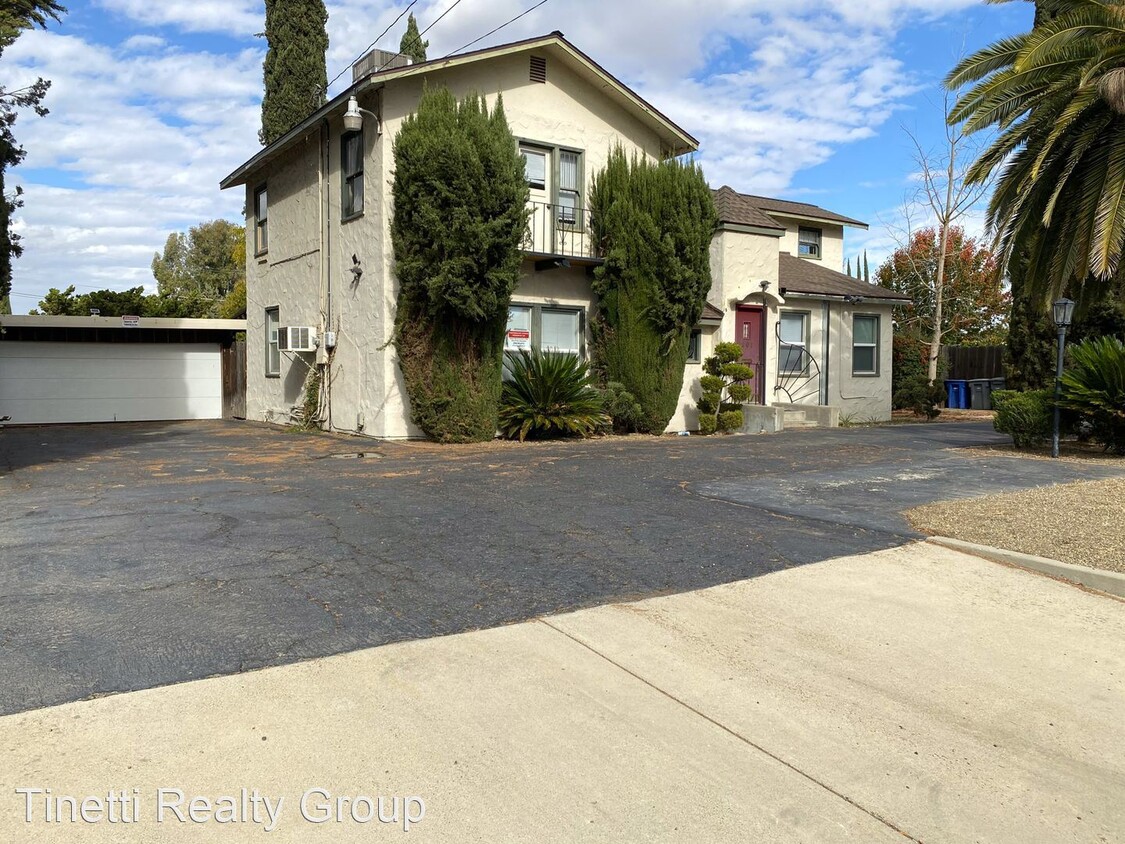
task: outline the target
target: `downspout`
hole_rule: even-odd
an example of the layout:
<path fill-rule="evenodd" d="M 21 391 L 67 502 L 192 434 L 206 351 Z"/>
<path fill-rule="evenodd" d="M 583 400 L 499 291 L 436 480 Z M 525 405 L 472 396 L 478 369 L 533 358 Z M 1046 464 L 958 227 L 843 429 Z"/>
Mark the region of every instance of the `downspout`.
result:
<path fill-rule="evenodd" d="M 831 300 L 824 300 L 822 308 L 823 333 L 822 337 L 823 365 L 821 369 L 820 402 L 821 406 L 827 406 L 829 402 L 830 343 L 831 323 Z"/>
<path fill-rule="evenodd" d="M 320 252 L 320 285 L 324 295 L 325 310 L 323 339 L 325 332 L 332 330 L 332 294 L 331 249 L 330 189 L 329 180 L 330 129 L 327 117 L 321 121 L 320 144 L 318 159 L 318 177 L 320 197 L 320 206 L 319 210 L 321 247 Z M 326 405 L 328 430 L 333 430 L 332 405 L 331 351 L 322 345 L 318 351 L 323 353 L 321 373 Z"/>

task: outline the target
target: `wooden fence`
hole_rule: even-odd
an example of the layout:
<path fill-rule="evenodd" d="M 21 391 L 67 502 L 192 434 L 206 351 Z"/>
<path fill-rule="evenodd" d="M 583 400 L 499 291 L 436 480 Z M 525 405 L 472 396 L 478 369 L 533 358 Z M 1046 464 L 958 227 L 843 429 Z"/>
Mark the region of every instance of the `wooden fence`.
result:
<path fill-rule="evenodd" d="M 246 341 L 237 340 L 222 348 L 221 360 L 222 378 L 223 419 L 246 419 L 246 394 L 247 378 Z"/>
<path fill-rule="evenodd" d="M 952 380 L 990 379 L 1004 376 L 1004 363 L 1006 348 L 1002 346 L 943 346 L 942 355 L 946 364 L 944 378 Z"/>

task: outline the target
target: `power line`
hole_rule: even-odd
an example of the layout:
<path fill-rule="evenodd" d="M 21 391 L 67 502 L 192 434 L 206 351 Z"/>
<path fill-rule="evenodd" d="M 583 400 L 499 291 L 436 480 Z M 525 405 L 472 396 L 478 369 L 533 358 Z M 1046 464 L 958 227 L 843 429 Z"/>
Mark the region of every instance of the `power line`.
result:
<path fill-rule="evenodd" d="M 442 58 L 448 58 L 476 44 L 501 30 L 545 4 L 549 0 L 539 0 L 541 1 L 504 23 L 478 38 L 454 50 Z"/>
<path fill-rule="evenodd" d="M 325 92 L 342 76 L 360 59 L 370 50 L 394 27 L 418 0 L 412 0 L 387 28 L 374 39 L 361 53 L 326 85 Z"/>
<path fill-rule="evenodd" d="M 422 42 L 422 37 L 456 7 L 463 0 L 455 0 L 455 2 L 423 30 L 416 37 L 412 43 L 420 45 Z M 397 58 L 403 55 L 403 48 L 400 51 L 386 61 L 376 72 L 384 70 L 387 67 Z"/>

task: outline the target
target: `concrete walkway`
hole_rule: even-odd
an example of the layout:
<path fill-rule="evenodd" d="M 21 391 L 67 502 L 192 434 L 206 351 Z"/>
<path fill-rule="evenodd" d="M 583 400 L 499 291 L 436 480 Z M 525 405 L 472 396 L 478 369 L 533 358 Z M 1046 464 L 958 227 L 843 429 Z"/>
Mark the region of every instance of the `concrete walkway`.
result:
<path fill-rule="evenodd" d="M 275 668 L 25 712 L 0 719 L 3 795 L 0 801 L 0 839 L 6 842 L 355 841 L 401 836 L 409 814 L 411 841 L 803 841 L 1109 842 L 1125 840 L 1125 603 L 927 543 L 838 559 L 687 594 L 614 605 L 484 631 L 392 645 Z M 59 795 L 101 797 L 84 821 L 46 821 L 46 793 L 16 793 L 15 788 L 50 789 L 52 811 Z M 126 791 L 125 813 L 134 823 L 108 822 L 107 790 Z M 382 824 L 367 799 L 384 797 Z"/>

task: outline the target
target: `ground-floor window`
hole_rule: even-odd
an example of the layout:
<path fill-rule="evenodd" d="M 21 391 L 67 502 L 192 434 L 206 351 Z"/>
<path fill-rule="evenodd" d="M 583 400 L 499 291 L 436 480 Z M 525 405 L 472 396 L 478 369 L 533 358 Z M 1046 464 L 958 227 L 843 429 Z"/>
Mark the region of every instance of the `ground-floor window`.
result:
<path fill-rule="evenodd" d="M 702 330 L 695 329 L 690 332 L 689 338 L 687 362 L 697 364 L 702 362 Z"/>
<path fill-rule="evenodd" d="M 267 377 L 280 377 L 280 352 L 278 339 L 279 329 L 279 307 L 265 308 L 265 368 Z"/>
<path fill-rule="evenodd" d="M 805 312 L 781 312 L 780 320 L 779 371 L 786 374 L 801 373 L 805 368 L 805 360 L 808 341 L 808 332 L 809 314 Z"/>
<path fill-rule="evenodd" d="M 505 346 L 505 351 L 515 351 L 536 349 L 562 352 L 584 356 L 584 309 L 542 305 L 514 304 L 510 307 Z"/>
<path fill-rule="evenodd" d="M 852 327 L 852 363 L 853 375 L 862 376 L 871 376 L 878 375 L 879 321 L 879 315 L 854 315 Z"/>

